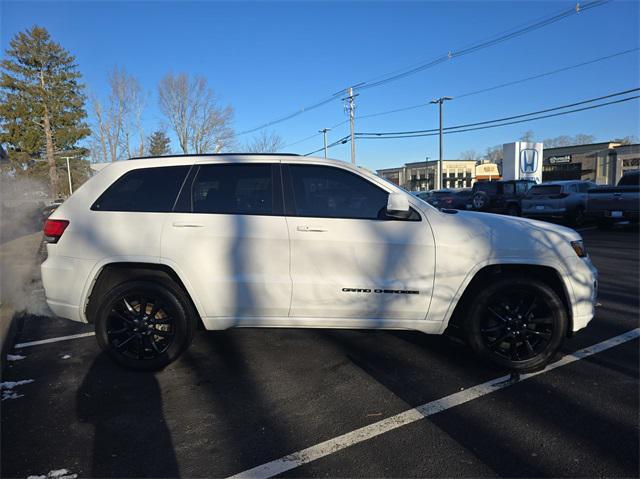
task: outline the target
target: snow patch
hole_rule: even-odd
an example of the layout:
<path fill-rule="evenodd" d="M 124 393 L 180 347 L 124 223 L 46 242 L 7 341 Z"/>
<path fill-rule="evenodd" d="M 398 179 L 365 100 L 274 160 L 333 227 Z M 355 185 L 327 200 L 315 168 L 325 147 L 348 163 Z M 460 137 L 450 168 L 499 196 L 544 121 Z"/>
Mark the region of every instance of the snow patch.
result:
<path fill-rule="evenodd" d="M 6 381 L 0 383 L 0 389 L 2 393 L 1 400 L 16 399 L 24 396 L 12 390 L 16 387 L 34 382 L 34 379 L 26 379 L 28 380 L 12 381 Z"/>
<path fill-rule="evenodd" d="M 64 359 L 68 359 L 71 358 L 71 355 L 67 354 L 64 355 L 60 358 Z"/>
<path fill-rule="evenodd" d="M 26 358 L 26 356 L 21 355 L 17 355 L 7 354 L 7 360 L 10 361 L 16 361 L 21 360 Z"/>
<path fill-rule="evenodd" d="M 57 470 L 53 470 L 45 475 L 33 475 L 27 476 L 27 479 L 76 479 L 78 476 L 78 474 L 72 474 L 69 470 L 65 469 L 59 469 Z"/>

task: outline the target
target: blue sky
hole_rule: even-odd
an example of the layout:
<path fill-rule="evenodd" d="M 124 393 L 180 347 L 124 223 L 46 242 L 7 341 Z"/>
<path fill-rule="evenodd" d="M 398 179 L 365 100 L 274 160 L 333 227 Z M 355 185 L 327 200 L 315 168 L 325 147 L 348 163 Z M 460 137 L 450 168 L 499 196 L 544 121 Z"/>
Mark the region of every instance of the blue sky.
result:
<path fill-rule="evenodd" d="M 575 2 L 272 2 L 1 2 L 2 50 L 14 34 L 35 24 L 46 27 L 55 39 L 75 55 L 89 92 L 106 95 L 108 73 L 116 64 L 138 78 L 149 95 L 144 124 L 149 132 L 163 121 L 157 107 L 156 87 L 159 79 L 168 72 L 205 75 L 223 103 L 231 104 L 235 110 L 234 128 L 240 132 L 297 110 L 348 86 L 436 56 L 575 5 Z M 513 40 L 452 60 L 395 82 L 363 91 L 357 99 L 358 116 L 416 104 L 443 95 L 454 96 L 638 47 L 639 2 L 615 1 L 570 17 Z M 445 126 L 479 121 L 552 107 L 640 86 L 638 51 L 541 79 L 446 103 Z M 640 133 L 638 100 L 618 105 L 524 124 L 445 136 L 445 158 L 455 158 L 466 149 L 484 152 L 487 147 L 517 139 L 526 130 L 533 130 L 537 139 L 582 133 L 593 134 L 599 141 Z M 375 170 L 438 155 L 437 137 L 357 141 L 358 163 Z M 341 103 L 337 100 L 272 128 L 289 144 L 347 119 Z M 437 108 L 433 105 L 396 114 L 357 120 L 356 131 L 389 131 L 437 128 Z M 323 146 L 320 135 L 286 149 L 293 152 L 306 153 Z M 349 144 L 330 149 L 330 156 L 348 161 L 351 150 Z M 330 141 L 348 133 L 347 123 L 330 132 Z"/>

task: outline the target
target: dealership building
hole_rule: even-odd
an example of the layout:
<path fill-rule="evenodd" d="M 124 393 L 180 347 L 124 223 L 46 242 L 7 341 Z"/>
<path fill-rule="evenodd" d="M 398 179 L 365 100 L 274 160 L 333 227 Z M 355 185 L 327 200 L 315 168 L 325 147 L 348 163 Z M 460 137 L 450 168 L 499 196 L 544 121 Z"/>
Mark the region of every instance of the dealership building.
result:
<path fill-rule="evenodd" d="M 438 166 L 438 160 L 430 160 L 428 161 L 408 163 L 400 167 L 383 169 L 377 170 L 378 175 L 410 191 L 421 191 L 434 189 Z M 442 188 L 458 188 L 471 187 L 476 174 L 476 161 L 470 160 L 442 160 Z"/>
<path fill-rule="evenodd" d="M 543 181 L 566 180 L 587 180 L 594 181 L 599 184 L 616 184 L 625 171 L 634 170 L 640 168 L 640 144 L 625 145 L 612 142 L 597 143 L 553 148 L 543 148 L 543 168 L 542 177 Z"/>

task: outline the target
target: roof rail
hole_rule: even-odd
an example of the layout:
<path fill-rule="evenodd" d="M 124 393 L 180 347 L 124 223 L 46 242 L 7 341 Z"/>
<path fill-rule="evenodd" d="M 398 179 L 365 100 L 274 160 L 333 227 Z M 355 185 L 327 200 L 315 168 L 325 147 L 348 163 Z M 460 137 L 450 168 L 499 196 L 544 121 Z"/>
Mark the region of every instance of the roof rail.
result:
<path fill-rule="evenodd" d="M 132 157 L 128 160 L 148 159 L 161 158 L 186 157 L 199 157 L 222 156 L 235 156 L 239 155 L 254 156 L 301 156 L 300 154 L 290 153 L 204 153 L 200 154 L 174 154 L 154 156 L 142 156 Z"/>

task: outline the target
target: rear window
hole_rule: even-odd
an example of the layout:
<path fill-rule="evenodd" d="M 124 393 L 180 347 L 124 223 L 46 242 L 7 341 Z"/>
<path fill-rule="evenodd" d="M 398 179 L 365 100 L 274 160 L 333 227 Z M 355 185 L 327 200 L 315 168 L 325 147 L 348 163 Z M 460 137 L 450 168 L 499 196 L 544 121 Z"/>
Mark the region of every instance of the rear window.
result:
<path fill-rule="evenodd" d="M 136 169 L 128 172 L 121 177 L 106 190 L 91 207 L 92 210 L 107 211 L 152 212 L 171 212 L 180 189 L 189 170 L 190 166 L 174 166 Z"/>
<path fill-rule="evenodd" d="M 483 181 L 475 183 L 474 188 L 477 191 L 482 191 L 491 193 L 495 193 L 497 192 L 498 184 L 497 182 L 486 181 Z"/>
<path fill-rule="evenodd" d="M 562 187 L 561 185 L 540 185 L 538 186 L 534 186 L 529 190 L 528 195 L 531 196 L 543 196 L 556 195 L 561 193 Z"/>

